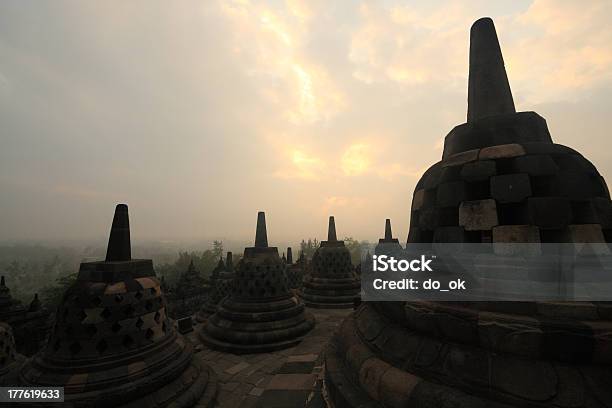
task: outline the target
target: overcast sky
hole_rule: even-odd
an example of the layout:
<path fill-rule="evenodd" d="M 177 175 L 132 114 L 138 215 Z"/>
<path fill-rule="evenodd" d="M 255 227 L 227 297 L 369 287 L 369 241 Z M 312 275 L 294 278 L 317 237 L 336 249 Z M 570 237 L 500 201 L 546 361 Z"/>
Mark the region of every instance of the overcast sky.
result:
<path fill-rule="evenodd" d="M 336 215 L 338 235 L 373 240 L 383 234 L 384 218 L 392 218 L 395 235 L 406 241 L 412 191 L 423 170 L 440 159 L 443 139 L 452 127 L 465 121 L 469 29 L 473 21 L 482 16 L 494 17 L 518 111 L 535 110 L 547 119 L 554 141 L 576 148 L 594 163 L 608 181 L 612 180 L 612 42 L 612 1 L 342 1 L 163 1 L 29 2 L 4 0 L 0 4 L 0 240 L 106 238 L 115 202 L 127 202 L 130 208 L 133 239 L 253 238 L 257 210 L 266 210 L 270 243 L 297 241 L 309 237 L 325 238 L 328 214 Z"/>

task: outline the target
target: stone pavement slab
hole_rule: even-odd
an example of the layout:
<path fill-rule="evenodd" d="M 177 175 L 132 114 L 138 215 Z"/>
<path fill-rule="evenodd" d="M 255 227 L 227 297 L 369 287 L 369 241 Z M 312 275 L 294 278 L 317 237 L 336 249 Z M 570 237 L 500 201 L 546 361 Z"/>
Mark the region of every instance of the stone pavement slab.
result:
<path fill-rule="evenodd" d="M 197 335 L 201 328 L 201 324 L 196 325 L 193 332 L 186 336 L 196 345 L 196 354 L 216 371 L 219 389 L 215 406 L 221 408 L 284 408 L 301 407 L 315 408 L 323 407 L 320 392 L 320 375 L 322 360 L 321 354 L 329 340 L 341 323 L 353 311 L 349 309 L 328 310 L 324 309 L 308 309 L 316 318 L 315 327 L 303 340 L 300 344 L 288 349 L 268 353 L 237 355 L 216 351 L 201 345 Z"/>

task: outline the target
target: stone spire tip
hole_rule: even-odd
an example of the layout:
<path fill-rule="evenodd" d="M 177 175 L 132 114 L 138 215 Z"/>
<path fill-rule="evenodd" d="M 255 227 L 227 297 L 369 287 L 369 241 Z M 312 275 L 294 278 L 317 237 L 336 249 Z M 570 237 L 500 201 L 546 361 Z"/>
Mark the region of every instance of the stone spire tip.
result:
<path fill-rule="evenodd" d="M 499 42 L 493 21 L 489 16 L 478 20 L 471 26 L 470 37 L 469 68 L 468 101 L 468 108 L 467 121 L 472 122 L 484 117 L 516 112 Z"/>
<path fill-rule="evenodd" d="M 384 239 L 387 240 L 392 240 L 392 236 L 391 221 L 390 219 L 386 219 L 385 224 L 385 234 Z"/>
<path fill-rule="evenodd" d="M 268 248 L 267 232 L 266 227 L 265 212 L 258 212 L 258 214 L 256 230 L 255 247 L 260 248 Z"/>
<path fill-rule="evenodd" d="M 328 241 L 332 242 L 333 241 L 337 241 L 335 222 L 334 216 L 330 216 L 329 218 L 328 233 Z"/>
<path fill-rule="evenodd" d="M 125 204 L 118 204 L 116 207 L 113 220 L 107 248 L 106 259 L 104 259 L 108 262 L 128 261 L 131 260 L 131 253 L 130 234 L 129 223 L 128 206 Z"/>

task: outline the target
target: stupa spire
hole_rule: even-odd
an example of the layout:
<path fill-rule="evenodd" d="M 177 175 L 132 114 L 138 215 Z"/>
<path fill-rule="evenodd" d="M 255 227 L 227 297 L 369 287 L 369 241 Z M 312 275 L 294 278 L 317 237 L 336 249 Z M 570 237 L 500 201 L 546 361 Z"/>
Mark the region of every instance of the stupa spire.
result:
<path fill-rule="evenodd" d="M 267 234 L 265 216 L 265 212 L 258 212 L 257 224 L 256 231 L 255 245 L 253 245 L 257 248 L 268 248 Z"/>
<path fill-rule="evenodd" d="M 233 268 L 233 263 L 232 252 L 230 251 L 228 251 L 226 255 L 226 266 L 227 270 L 232 270 Z"/>
<path fill-rule="evenodd" d="M 328 241 L 332 242 L 333 241 L 337 241 L 335 222 L 334 216 L 330 216 L 329 218 L 328 233 Z"/>
<path fill-rule="evenodd" d="M 127 261 L 131 260 L 131 251 L 130 238 L 129 221 L 128 208 L 126 204 L 118 204 L 116 207 L 107 248 L 106 261 L 110 262 Z"/>
<path fill-rule="evenodd" d="M 478 20 L 472 25 L 470 35 L 469 77 L 468 94 L 468 108 L 467 121 L 472 122 L 484 117 L 516 112 L 509 83 L 505 69 L 504 62 L 494 24 L 491 18 L 486 17 Z"/>
<path fill-rule="evenodd" d="M 390 219 L 386 219 L 385 224 L 385 234 L 384 239 L 387 240 L 392 240 L 392 234 L 391 221 Z"/>
<path fill-rule="evenodd" d="M 289 247 L 287 249 L 287 262 L 288 264 L 292 264 L 293 263 L 292 254 L 292 249 L 293 248 Z"/>

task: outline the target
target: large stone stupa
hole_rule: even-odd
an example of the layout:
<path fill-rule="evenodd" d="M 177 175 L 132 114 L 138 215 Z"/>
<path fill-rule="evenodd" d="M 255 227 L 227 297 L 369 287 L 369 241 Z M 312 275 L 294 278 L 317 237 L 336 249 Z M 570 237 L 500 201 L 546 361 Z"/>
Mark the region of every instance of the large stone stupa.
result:
<path fill-rule="evenodd" d="M 457 408 L 522 407 L 612 407 L 612 359 L 612 307 L 608 303 L 536 302 L 367 302 L 345 321 L 326 353 L 326 385 L 335 407 L 451 407 Z M 516 113 L 495 29 L 491 19 L 485 17 L 475 22 L 471 30 L 468 106 L 468 122 L 454 128 L 446 138 L 442 161 L 427 170 L 417 185 L 413 196 L 409 242 L 423 244 L 457 242 L 485 243 L 612 242 L 612 208 L 606 184 L 594 166 L 575 150 L 552 142 L 545 120 L 533 111 Z"/>
<path fill-rule="evenodd" d="M 355 273 L 351 260 L 351 254 L 342 241 L 337 239 L 334 216 L 329 216 L 328 241 L 321 241 L 320 247 L 314 252 L 308 273 L 304 280 L 302 291 L 300 295 L 304 300 L 307 306 L 317 308 L 352 308 L 360 295 L 360 282 Z"/>
<path fill-rule="evenodd" d="M 24 365 L 20 377 L 25 386 L 52 386 L 65 387 L 65 406 L 112 407 L 124 406 L 137 407 L 190 407 L 197 403 L 208 407 L 214 398 L 216 387 L 213 372 L 195 356 L 191 343 L 176 332 L 172 321 L 167 317 L 165 300 L 150 259 L 131 259 L 130 233 L 127 205 L 120 204 L 116 207 L 105 261 L 82 263 L 75 283 L 67 290 L 57 311 L 55 325 L 47 346 Z"/>
<path fill-rule="evenodd" d="M 279 256 L 277 248 L 268 246 L 265 216 L 264 212 L 258 212 L 255 243 L 254 247 L 245 248 L 244 255 L 236 267 L 236 275 L 231 295 L 220 302 L 216 312 L 207 321 L 200 332 L 200 337 L 204 344 L 212 348 L 237 354 L 267 352 L 287 348 L 298 344 L 302 339 L 314 326 L 314 317 L 305 311 L 304 305 L 288 288 L 284 264 Z"/>

